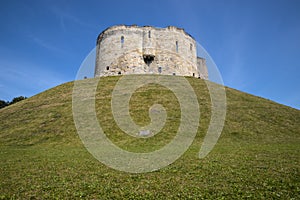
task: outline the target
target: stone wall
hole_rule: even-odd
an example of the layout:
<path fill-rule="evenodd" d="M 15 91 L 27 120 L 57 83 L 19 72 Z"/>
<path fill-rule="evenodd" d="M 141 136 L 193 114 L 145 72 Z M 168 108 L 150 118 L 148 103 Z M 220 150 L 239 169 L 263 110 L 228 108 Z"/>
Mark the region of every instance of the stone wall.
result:
<path fill-rule="evenodd" d="M 121 74 L 159 74 L 172 75 L 193 76 L 207 79 L 208 77 L 205 60 L 197 57 L 196 47 L 196 43 L 194 39 L 182 29 L 171 26 L 164 28 L 158 28 L 147 26 L 142 27 L 121 25 L 111 27 L 105 30 L 98 36 L 97 45 L 95 77 L 102 76 L 111 76 Z"/>
<path fill-rule="evenodd" d="M 208 72 L 206 64 L 206 60 L 203 58 L 197 57 L 197 63 L 198 71 L 202 73 L 199 73 L 199 76 L 200 78 L 208 80 Z"/>

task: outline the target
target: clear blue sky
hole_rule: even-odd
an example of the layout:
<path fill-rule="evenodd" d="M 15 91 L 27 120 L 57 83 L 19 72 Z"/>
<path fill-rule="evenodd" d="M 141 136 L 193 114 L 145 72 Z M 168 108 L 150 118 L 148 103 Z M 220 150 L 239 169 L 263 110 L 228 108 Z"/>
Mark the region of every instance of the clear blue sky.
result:
<path fill-rule="evenodd" d="M 21 95 L 29 97 L 62 83 L 74 80 L 78 69 L 83 60 L 95 46 L 97 36 L 103 30 L 111 25 L 124 24 L 150 25 L 161 27 L 172 25 L 184 28 L 189 33 L 206 49 L 217 65 L 221 73 L 225 85 L 249 93 L 269 99 L 295 108 L 300 109 L 300 94 L 299 90 L 300 82 L 300 0 L 207 0 L 203 1 L 173 0 L 154 0 L 148 1 L 142 0 L 110 1 L 45 0 L 14 0 L 8 1 L 0 0 L 0 99 L 8 100 Z"/>

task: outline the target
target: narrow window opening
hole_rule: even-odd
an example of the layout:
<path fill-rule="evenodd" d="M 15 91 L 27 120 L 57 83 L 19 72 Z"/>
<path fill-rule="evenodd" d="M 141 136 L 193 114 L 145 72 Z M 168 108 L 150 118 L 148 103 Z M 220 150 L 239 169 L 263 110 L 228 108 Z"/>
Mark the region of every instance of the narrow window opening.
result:
<path fill-rule="evenodd" d="M 121 71 L 119 71 L 118 74 L 121 75 Z"/>
<path fill-rule="evenodd" d="M 162 67 L 159 66 L 158 68 L 158 72 L 161 73 L 162 71 Z"/>
<path fill-rule="evenodd" d="M 109 70 L 109 66 L 108 67 L 107 65 L 106 70 Z"/>
<path fill-rule="evenodd" d="M 123 48 L 124 44 L 124 36 L 121 36 L 121 48 Z"/>
<path fill-rule="evenodd" d="M 148 38 L 151 38 L 151 31 L 148 31 Z"/>
<path fill-rule="evenodd" d="M 175 77 L 176 73 L 174 71 L 172 75 L 174 75 Z"/>
<path fill-rule="evenodd" d="M 190 44 L 190 50 L 191 52 L 193 48 L 193 44 Z"/>
<path fill-rule="evenodd" d="M 193 78 L 195 75 L 195 73 L 193 73 Z"/>
<path fill-rule="evenodd" d="M 178 54 L 178 41 L 176 41 L 176 51 Z"/>

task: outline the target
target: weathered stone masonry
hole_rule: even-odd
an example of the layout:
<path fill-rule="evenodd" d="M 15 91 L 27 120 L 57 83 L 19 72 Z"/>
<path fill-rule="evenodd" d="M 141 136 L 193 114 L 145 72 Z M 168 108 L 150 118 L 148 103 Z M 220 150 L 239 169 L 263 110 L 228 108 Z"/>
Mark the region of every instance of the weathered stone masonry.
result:
<path fill-rule="evenodd" d="M 140 27 L 135 25 L 131 26 L 121 25 L 110 27 L 102 32 L 97 38 L 96 57 L 95 77 L 104 76 L 110 76 L 124 74 L 153 74 L 174 75 L 199 77 L 204 79 L 208 79 L 208 74 L 205 59 L 197 57 L 196 43 L 194 39 L 182 29 L 173 26 L 169 26 L 165 28 L 157 28 L 149 26 Z"/>

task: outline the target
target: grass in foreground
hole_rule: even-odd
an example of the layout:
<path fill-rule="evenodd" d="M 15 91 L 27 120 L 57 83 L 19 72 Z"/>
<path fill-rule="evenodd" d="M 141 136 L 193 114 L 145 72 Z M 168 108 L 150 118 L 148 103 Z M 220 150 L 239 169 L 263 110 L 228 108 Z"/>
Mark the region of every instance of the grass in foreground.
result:
<path fill-rule="evenodd" d="M 188 78 L 197 95 L 201 111 L 201 117 L 199 129 L 194 142 L 186 153 L 174 163 L 158 171 L 144 174 L 133 174 L 117 171 L 107 167 L 92 157 L 86 150 L 77 135 L 72 116 L 72 89 L 73 83 L 67 83 L 49 90 L 16 104 L 0 110 L 0 199 L 44 199 L 48 198 L 67 199 L 81 198 L 94 199 L 167 199 L 239 199 L 243 198 L 256 199 L 300 199 L 300 111 L 257 97 L 228 88 L 226 89 L 228 109 L 225 125 L 220 139 L 211 153 L 204 159 L 198 159 L 198 153 L 209 123 L 210 115 L 210 101 L 204 80 Z M 129 151 L 138 152 L 148 152 L 160 148 L 170 141 L 176 133 L 179 115 L 178 103 L 173 94 L 162 87 L 151 85 L 139 89 L 133 96 L 131 100 L 131 114 L 136 123 L 140 125 L 149 123 L 148 110 L 153 103 L 163 103 L 168 113 L 168 118 L 166 126 L 159 134 L 150 139 L 133 139 L 120 131 L 114 121 L 110 109 L 111 91 L 119 77 L 106 77 L 99 82 L 96 98 L 96 108 L 99 122 L 111 140 L 119 146 Z"/>

